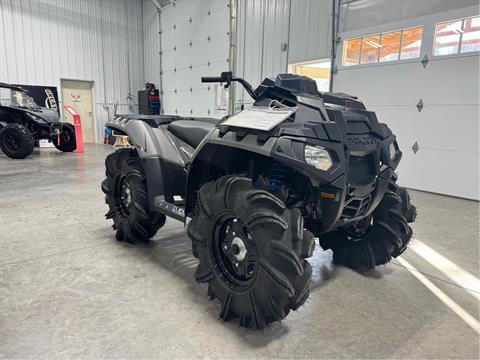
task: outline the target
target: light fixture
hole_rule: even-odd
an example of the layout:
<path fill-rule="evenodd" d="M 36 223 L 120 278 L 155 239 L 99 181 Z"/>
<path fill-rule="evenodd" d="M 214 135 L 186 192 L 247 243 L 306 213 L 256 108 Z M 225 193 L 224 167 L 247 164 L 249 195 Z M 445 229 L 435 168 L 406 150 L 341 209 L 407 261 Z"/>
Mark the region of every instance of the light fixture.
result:
<path fill-rule="evenodd" d="M 367 43 L 365 44 L 367 44 L 375 48 L 379 48 L 383 47 L 379 44 L 369 40 L 365 42 Z"/>

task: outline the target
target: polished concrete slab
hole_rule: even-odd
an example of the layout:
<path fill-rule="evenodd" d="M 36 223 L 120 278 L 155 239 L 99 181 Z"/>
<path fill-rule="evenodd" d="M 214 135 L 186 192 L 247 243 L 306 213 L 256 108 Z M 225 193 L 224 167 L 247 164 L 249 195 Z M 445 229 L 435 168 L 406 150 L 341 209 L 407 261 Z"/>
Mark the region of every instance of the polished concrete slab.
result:
<path fill-rule="evenodd" d="M 313 269 L 312 293 L 307 304 L 283 320 L 260 331 L 245 330 L 233 324 L 218 322 L 219 303 L 206 299 L 206 286 L 196 284 L 192 276 L 197 262 L 191 255 L 190 242 L 180 222 L 170 220 L 148 245 L 135 246 L 116 242 L 109 222 L 104 219 L 106 208 L 99 185 L 104 176 L 103 160 L 110 147 L 88 145 L 84 154 L 62 154 L 53 149 L 37 149 L 30 158 L 22 161 L 11 160 L 0 154 L 0 358 L 275 358 L 395 358 L 424 359 L 479 358 L 479 334 L 440 297 L 415 278 L 399 260 L 371 272 L 359 273 L 331 265 L 331 253 L 318 247 L 311 261 Z M 414 227 L 416 238 L 478 279 L 479 259 L 478 203 L 414 191 L 412 195 L 421 215 Z M 403 257 L 478 323 L 479 318 L 478 295 L 470 284 L 453 282 L 448 271 L 441 271 L 425 256 L 409 250 Z"/>

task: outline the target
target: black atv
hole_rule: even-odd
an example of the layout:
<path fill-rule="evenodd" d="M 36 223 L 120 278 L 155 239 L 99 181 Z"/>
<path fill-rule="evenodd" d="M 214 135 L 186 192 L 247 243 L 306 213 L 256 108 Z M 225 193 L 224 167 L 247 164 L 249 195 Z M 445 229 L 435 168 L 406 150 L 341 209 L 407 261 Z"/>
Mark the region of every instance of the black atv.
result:
<path fill-rule="evenodd" d="M 193 255 L 200 260 L 195 275 L 197 282 L 208 283 L 208 295 L 222 302 L 220 318 L 224 320 L 238 319 L 240 326 L 258 328 L 286 317 L 290 310 L 297 310 L 308 298 L 312 269 L 306 258 L 312 256 L 315 245 L 314 237 L 318 237 L 322 248 L 332 250 L 334 263 L 354 268 L 374 268 L 403 253 L 413 233 L 408 223 L 415 220 L 416 209 L 410 202 L 408 192 L 396 184 L 395 170 L 402 156 L 394 136 L 386 125 L 378 122 L 374 112 L 367 111 L 360 101 L 346 94 L 319 93 L 313 79 L 294 75 L 279 75 L 275 80 L 267 79 L 256 89 L 229 72 L 213 78 L 202 78 L 202 82 L 222 82 L 228 87 L 232 81 L 239 81 L 255 100 L 254 106 L 223 120 L 169 116 L 119 116 L 106 125 L 118 132 L 127 134 L 135 148 L 117 150 L 106 158 L 106 179 L 101 183 L 109 209 L 105 217 L 113 219 L 117 240 L 139 242 L 150 239 L 164 224 L 167 216 L 185 222 L 191 217 L 187 230 L 192 242 Z"/>
<path fill-rule="evenodd" d="M 14 159 L 22 159 L 27 157 L 33 152 L 36 140 L 47 139 L 51 141 L 56 148 L 64 152 L 73 152 L 76 148 L 75 128 L 69 123 L 60 122 L 58 113 L 56 110 L 38 106 L 29 95 L 27 91 L 18 86 L 0 83 L 0 147 L 7 156 Z"/>

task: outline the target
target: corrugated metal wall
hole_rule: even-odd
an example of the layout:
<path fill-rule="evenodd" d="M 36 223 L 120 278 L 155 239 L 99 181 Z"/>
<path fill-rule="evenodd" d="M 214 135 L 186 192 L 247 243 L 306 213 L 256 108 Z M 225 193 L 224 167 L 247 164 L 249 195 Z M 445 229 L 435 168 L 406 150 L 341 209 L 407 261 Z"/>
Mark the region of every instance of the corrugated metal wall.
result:
<path fill-rule="evenodd" d="M 153 82 L 159 89 L 161 78 L 160 73 L 161 69 L 160 60 L 160 25 L 159 27 L 160 16 L 156 7 L 151 0 L 143 0 L 143 26 L 144 48 L 144 60 L 145 82 Z"/>
<path fill-rule="evenodd" d="M 113 107 L 116 102 L 120 103 L 118 112 L 129 112 L 127 96 L 130 92 L 136 101 L 136 90 L 143 88 L 144 76 L 143 32 L 142 23 L 142 1 L 112 0 L 0 0 L 0 81 L 38 85 L 55 85 L 60 89 L 60 78 L 94 81 L 94 94 L 96 106 L 94 112 L 98 135 L 102 137 L 103 127 L 108 115 L 113 113 Z"/>
<path fill-rule="evenodd" d="M 329 58 L 331 43 L 331 18 L 332 0 L 237 0 L 237 59 L 236 74 L 244 78 L 255 86 L 259 84 L 264 78 L 287 72 L 288 64 L 320 59 Z M 237 85 L 236 98 L 237 105 L 243 103 L 251 103 L 251 98 Z"/>

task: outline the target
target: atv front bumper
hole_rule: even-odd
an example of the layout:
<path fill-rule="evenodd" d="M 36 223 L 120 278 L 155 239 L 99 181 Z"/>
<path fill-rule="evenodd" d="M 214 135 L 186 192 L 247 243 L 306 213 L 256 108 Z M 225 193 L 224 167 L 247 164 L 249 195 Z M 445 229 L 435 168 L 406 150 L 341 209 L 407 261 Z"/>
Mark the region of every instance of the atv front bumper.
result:
<path fill-rule="evenodd" d="M 322 215 L 321 232 L 326 232 L 349 223 L 356 222 L 370 215 L 378 205 L 387 190 L 389 181 L 396 176 L 395 172 L 402 155 L 395 140 L 395 136 L 391 135 L 384 139 L 380 139 L 370 134 L 366 135 L 350 135 L 338 142 L 326 141 L 311 138 L 281 137 L 277 140 L 271 155 L 276 160 L 292 168 L 308 177 L 314 187 L 318 189 L 317 206 L 317 212 Z M 326 170 L 318 169 L 306 163 L 305 158 L 305 149 L 307 145 L 321 148 L 328 151 L 333 164 Z"/>

